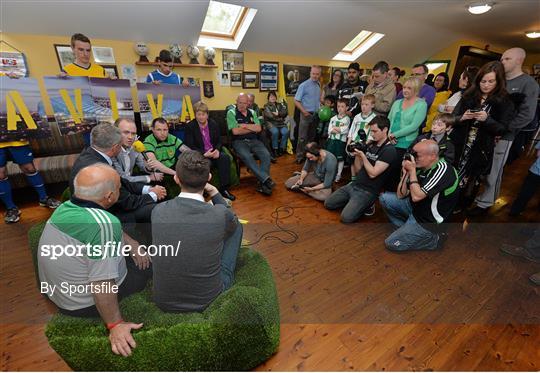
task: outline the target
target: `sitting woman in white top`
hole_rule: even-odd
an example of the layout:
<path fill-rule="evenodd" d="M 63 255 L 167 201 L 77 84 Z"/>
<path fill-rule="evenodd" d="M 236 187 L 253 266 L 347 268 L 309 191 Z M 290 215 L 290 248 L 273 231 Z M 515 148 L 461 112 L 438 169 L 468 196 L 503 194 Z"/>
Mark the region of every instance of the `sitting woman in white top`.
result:
<path fill-rule="evenodd" d="M 289 178 L 285 183 L 286 188 L 295 191 L 300 191 L 319 201 L 325 201 L 328 196 L 332 193 L 332 186 L 337 170 L 337 159 L 333 154 L 328 151 L 321 149 L 317 142 L 311 142 L 306 145 L 305 151 L 306 155 L 306 160 L 303 168 L 300 174 Z"/>

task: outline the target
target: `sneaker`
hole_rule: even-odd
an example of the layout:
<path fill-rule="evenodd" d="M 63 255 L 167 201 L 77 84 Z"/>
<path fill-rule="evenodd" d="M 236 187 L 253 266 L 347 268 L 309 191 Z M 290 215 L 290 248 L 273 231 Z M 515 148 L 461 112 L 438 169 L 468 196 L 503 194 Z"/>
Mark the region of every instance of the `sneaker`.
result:
<path fill-rule="evenodd" d="M 337 174 L 339 175 L 336 175 L 335 179 L 335 183 L 339 183 L 341 179 L 341 175 Z"/>
<path fill-rule="evenodd" d="M 60 207 L 61 202 L 57 200 L 50 197 L 45 198 L 47 199 L 41 200 L 39 201 L 39 205 L 42 207 L 47 207 L 52 209 L 56 209 L 59 205 Z"/>
<path fill-rule="evenodd" d="M 373 216 L 375 213 L 375 204 L 373 204 L 373 205 L 365 210 L 363 215 L 366 216 Z"/>
<path fill-rule="evenodd" d="M 529 280 L 535 284 L 536 285 L 540 285 L 540 272 L 537 272 L 529 277 Z"/>
<path fill-rule="evenodd" d="M 265 195 L 270 196 L 272 193 L 272 189 L 267 186 L 266 184 L 258 183 L 256 190 L 256 191 Z"/>
<path fill-rule="evenodd" d="M 20 210 L 18 208 L 7 209 L 4 219 L 5 223 L 8 224 L 19 222 L 21 213 Z"/>
<path fill-rule="evenodd" d="M 529 261 L 537 263 L 540 263 L 540 258 L 537 258 L 531 255 L 531 253 L 525 248 L 524 247 L 507 244 L 502 244 L 500 251 L 506 254 L 514 256 L 523 258 Z"/>
<path fill-rule="evenodd" d="M 471 217 L 482 216 L 487 214 L 489 210 L 489 208 L 482 208 L 478 206 L 476 206 L 468 210 L 466 214 Z"/>

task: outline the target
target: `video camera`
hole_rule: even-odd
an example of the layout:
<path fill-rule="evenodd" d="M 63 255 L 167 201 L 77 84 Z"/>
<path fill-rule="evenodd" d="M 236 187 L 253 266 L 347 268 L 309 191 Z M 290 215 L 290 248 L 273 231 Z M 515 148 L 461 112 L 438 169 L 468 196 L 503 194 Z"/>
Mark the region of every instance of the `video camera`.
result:
<path fill-rule="evenodd" d="M 403 160 L 413 161 L 417 157 L 417 153 L 414 151 L 407 151 L 403 156 Z"/>

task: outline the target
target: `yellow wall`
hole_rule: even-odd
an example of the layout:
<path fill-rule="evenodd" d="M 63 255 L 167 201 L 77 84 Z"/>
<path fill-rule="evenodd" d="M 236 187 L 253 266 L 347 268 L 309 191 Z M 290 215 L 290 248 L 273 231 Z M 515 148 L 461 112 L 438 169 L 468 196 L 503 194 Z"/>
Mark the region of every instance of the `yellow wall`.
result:
<path fill-rule="evenodd" d="M 25 53 L 31 78 L 39 78 L 58 74 L 60 69 L 53 44 L 69 44 L 70 36 L 29 35 L 25 34 L 5 34 L 1 35 L 5 41 Z M 216 57 L 214 61 L 218 68 L 178 67 L 174 70 L 184 77 L 200 78 L 201 83 L 210 80 L 214 81 L 214 97 L 209 99 L 201 96 L 211 110 L 223 109 L 229 104 L 235 101 L 236 96 L 242 91 L 255 94 L 257 103 L 261 106 L 266 102 L 267 92 L 261 92 L 257 89 L 250 89 L 244 90 L 240 87 L 221 87 L 217 79 L 217 74 L 222 68 L 222 57 L 221 50 L 216 50 Z M 282 64 L 291 64 L 306 65 L 317 64 L 329 66 L 345 66 L 349 63 L 307 57 L 244 52 L 244 71 L 259 71 L 259 61 L 276 61 Z M 139 56 L 134 51 L 134 42 L 115 40 L 93 39 L 91 43 L 95 46 L 104 46 L 113 48 L 117 67 L 120 75 L 120 65 L 125 64 L 133 64 L 137 61 Z M 149 60 L 153 60 L 160 50 L 168 48 L 166 44 L 148 44 L 150 52 L 148 56 Z M 156 67 L 151 66 L 141 66 L 135 65 L 138 77 L 144 77 Z M 292 97 L 288 97 L 289 107 L 292 113 L 293 103 Z M 184 54 L 182 61 L 188 64 L 189 58 Z M 199 59 L 199 63 L 206 63 L 202 53 Z M 10 50 L 2 42 L 1 50 Z M 371 66 L 360 66 L 364 68 L 371 68 Z"/>

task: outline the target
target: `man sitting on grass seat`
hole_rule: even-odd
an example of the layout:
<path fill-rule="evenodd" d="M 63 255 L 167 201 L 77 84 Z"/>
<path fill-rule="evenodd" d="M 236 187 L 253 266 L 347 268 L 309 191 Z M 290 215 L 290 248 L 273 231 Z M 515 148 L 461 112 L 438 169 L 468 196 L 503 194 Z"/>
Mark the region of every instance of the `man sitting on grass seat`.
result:
<path fill-rule="evenodd" d="M 139 253 L 138 243 L 122 232 L 120 221 L 106 210 L 118 201 L 120 184 L 120 177 L 112 167 L 99 163 L 81 169 L 74 179 L 74 194 L 70 201 L 65 202 L 57 208 L 48 221 L 40 239 L 38 254 L 38 264 L 41 292 L 46 294 L 58 307 L 61 313 L 76 317 L 100 317 L 110 331 L 109 338 L 113 353 L 129 356 L 136 344 L 130 333 L 131 329 L 140 329 L 143 325 L 123 321 L 118 304 L 118 299 L 143 290 L 151 274 L 150 261 L 146 253 Z M 133 259 L 129 255 L 126 260 L 116 248 L 121 244 L 131 245 Z"/>
<path fill-rule="evenodd" d="M 202 311 L 221 293 L 229 288 L 233 284 L 236 261 L 242 238 L 242 227 L 232 210 L 226 207 L 225 201 L 216 188 L 207 182 L 211 179 L 210 168 L 210 161 L 199 152 L 190 150 L 182 153 L 177 161 L 175 180 L 180 186 L 182 190 L 179 196 L 156 206 L 152 213 L 152 244 L 158 247 L 169 247 L 168 251 L 152 258 L 153 264 L 153 293 L 155 304 L 165 312 L 195 312 Z M 213 204 L 205 203 L 204 194 L 210 198 Z"/>

